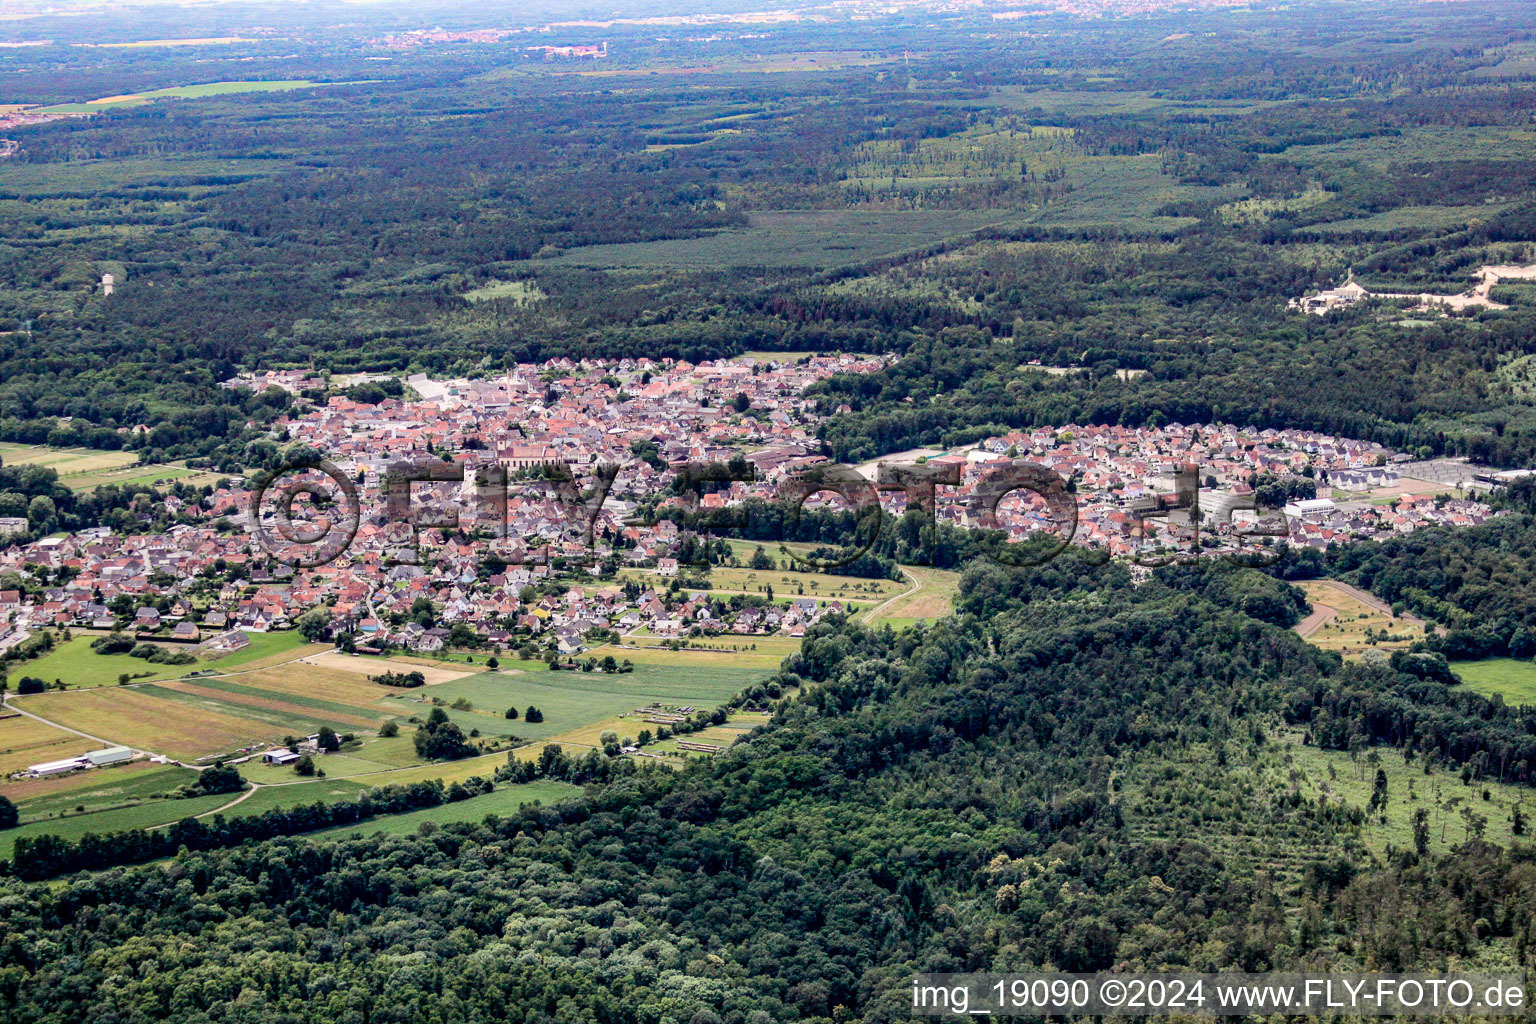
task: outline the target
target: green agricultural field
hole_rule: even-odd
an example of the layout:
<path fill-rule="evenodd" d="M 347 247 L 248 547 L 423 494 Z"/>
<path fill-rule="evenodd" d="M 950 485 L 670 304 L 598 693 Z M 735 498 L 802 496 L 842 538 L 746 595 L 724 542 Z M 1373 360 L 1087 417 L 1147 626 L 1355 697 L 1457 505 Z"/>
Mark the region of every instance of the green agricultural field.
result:
<path fill-rule="evenodd" d="M 24 823 L 31 823 L 80 813 L 97 812 L 136 805 L 161 797 L 194 780 L 198 772 L 189 768 L 140 762 L 77 773 L 69 778 L 67 786 L 35 796 L 15 798 Z M 46 787 L 60 779 L 32 780 L 31 785 Z"/>
<path fill-rule="evenodd" d="M 11 677 L 34 676 L 51 684 L 57 679 L 74 688 L 116 685 L 121 674 L 137 677 L 134 682 L 175 679 L 196 671 L 215 671 L 222 673 L 256 661 L 297 651 L 306 642 L 297 631 L 274 633 L 249 633 L 251 642 L 248 647 L 216 659 L 199 661 L 188 665 L 155 665 L 127 654 L 101 655 L 91 649 L 92 636 L 77 636 L 40 658 L 11 667 Z"/>
<path fill-rule="evenodd" d="M 248 684 L 240 680 L 249 677 L 237 674 L 232 678 L 226 679 L 218 678 L 200 679 L 195 682 L 200 688 L 228 693 L 233 698 L 260 699 L 280 701 L 285 704 L 314 711 L 318 718 L 347 722 L 358 717 L 373 719 L 381 723 L 396 715 L 385 709 L 371 709 L 296 693 L 276 691 Z"/>
<path fill-rule="evenodd" d="M 166 88 L 144 92 L 103 97 L 80 103 L 59 104 L 36 109 L 42 113 L 89 113 L 111 108 L 137 105 L 163 99 L 197 99 L 243 93 L 278 92 L 317 87 L 368 84 L 362 81 L 333 83 L 308 80 L 258 80 L 217 82 Z"/>
<path fill-rule="evenodd" d="M 181 465 L 153 463 L 141 464 L 137 453 L 83 448 L 65 448 L 0 442 L 0 462 L 8 466 L 35 465 L 53 469 L 59 476 L 59 482 L 77 492 L 87 492 L 104 485 L 157 484 L 164 482 L 181 481 L 197 484 L 214 483 L 220 475 L 191 469 Z"/>
<path fill-rule="evenodd" d="M 1466 688 L 1487 696 L 1499 696 L 1509 705 L 1536 705 L 1536 661 L 1505 658 L 1452 663 L 1452 669 L 1462 680 Z"/>
<path fill-rule="evenodd" d="M 51 834 L 74 841 L 88 833 L 102 834 L 161 826 L 189 817 L 195 817 L 231 802 L 238 794 L 218 794 L 187 799 L 149 800 L 137 805 L 40 821 L 0 832 L 0 857 L 9 858 L 18 837 Z"/>
<path fill-rule="evenodd" d="M 62 482 L 70 485 L 72 477 L 92 474 L 105 470 L 114 470 L 139 464 L 138 453 L 84 448 L 62 448 L 14 443 L 0 443 L 0 460 L 7 466 L 35 465 L 53 469 L 58 473 Z"/>
<path fill-rule="evenodd" d="M 492 814 L 507 815 L 530 803 L 553 804 L 580 794 L 580 787 L 561 782 L 539 781 L 500 788 L 488 794 L 462 801 L 396 815 L 376 818 L 367 822 L 312 834 L 317 839 L 344 839 L 378 834 L 399 835 L 415 834 L 425 822 L 440 825 L 461 822 L 477 822 Z"/>
<path fill-rule="evenodd" d="M 287 809 L 319 803 L 329 803 L 352 799 L 371 788 L 369 784 L 353 780 L 328 777 L 324 779 L 296 783 L 291 785 L 264 785 L 249 797 L 225 812 L 225 817 L 251 817 L 274 810 Z M 294 777 L 290 769 L 288 773 L 291 781 Z"/>
<path fill-rule="evenodd" d="M 400 714 L 426 716 L 433 705 L 423 702 L 437 697 L 451 703 L 463 697 L 474 704 L 474 710 L 442 709 L 466 732 L 476 727 L 485 735 L 512 735 L 538 742 L 654 703 L 712 709 L 770 672 L 750 667 L 686 665 L 686 655 L 674 655 L 668 664 L 637 664 L 634 673 L 545 672 L 541 674 L 490 672 L 402 695 L 386 702 L 400 707 Z M 540 723 L 527 723 L 524 713 L 529 705 L 538 707 L 546 719 Z M 503 716 L 509 706 L 518 707 L 520 718 L 510 721 Z"/>

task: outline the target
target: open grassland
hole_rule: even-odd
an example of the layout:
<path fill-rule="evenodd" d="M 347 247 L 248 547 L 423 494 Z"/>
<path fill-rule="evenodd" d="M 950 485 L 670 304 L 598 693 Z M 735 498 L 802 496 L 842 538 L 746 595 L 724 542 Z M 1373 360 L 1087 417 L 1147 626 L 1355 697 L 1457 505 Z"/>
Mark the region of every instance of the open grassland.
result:
<path fill-rule="evenodd" d="M 906 583 L 891 580 L 829 575 L 824 573 L 726 567 L 715 567 L 709 572 L 710 592 L 735 593 L 766 596 L 771 588 L 774 598 L 813 597 L 820 601 L 867 602 L 884 600 L 907 589 Z M 632 580 L 644 586 L 664 586 L 667 580 L 650 570 L 630 569 L 618 573 L 620 580 Z M 767 548 L 770 557 L 780 564 L 790 561 L 789 556 Z"/>
<path fill-rule="evenodd" d="M 388 785 L 409 785 L 417 782 L 440 781 L 446 785 L 455 782 L 461 782 L 475 776 L 491 778 L 497 768 L 507 763 L 508 752 L 499 752 L 448 762 L 433 763 L 409 767 L 398 771 L 353 777 L 355 781 L 365 782 L 372 787 Z"/>
<path fill-rule="evenodd" d="M 1424 635 L 1424 625 L 1416 619 L 1396 616 L 1377 601 L 1364 601 L 1344 586 L 1331 581 L 1321 580 L 1300 583 L 1314 609 L 1314 614 L 1296 628 L 1311 643 L 1323 649 L 1338 651 L 1348 657 L 1358 657 L 1367 649 L 1374 648 L 1385 652 L 1405 648 Z"/>
<path fill-rule="evenodd" d="M 462 297 L 471 302 L 498 300 L 510 301 L 521 306 L 544 299 L 545 295 L 536 285 L 529 281 L 496 281 L 464 293 Z"/>
<path fill-rule="evenodd" d="M 251 643 L 241 650 L 183 665 L 156 665 L 127 654 L 102 655 L 91 649 L 92 636 L 77 636 L 42 657 L 11 668 L 13 676 L 31 675 L 51 684 L 58 679 L 70 688 L 89 688 L 118 684 L 120 676 L 127 674 L 134 682 L 176 679 L 193 672 L 216 672 L 222 674 L 257 664 L 280 664 L 298 655 L 306 645 L 301 634 L 292 631 L 277 633 L 248 633 Z M 200 653 L 191 645 L 169 645 L 177 649 Z"/>
<path fill-rule="evenodd" d="M 79 103 L 59 104 L 35 109 L 41 113 L 71 113 L 90 112 L 106 108 L 136 105 L 166 99 L 198 99 L 244 93 L 277 92 L 317 87 L 368 84 L 363 82 L 340 82 L 332 83 L 307 80 L 254 80 L 216 82 L 166 88 L 138 93 L 124 94 L 102 97 Z"/>
<path fill-rule="evenodd" d="M 1484 660 L 1452 663 L 1451 669 L 1460 677 L 1467 688 L 1486 696 L 1499 696 L 1509 705 L 1536 705 L 1536 662 L 1509 658 L 1496 658 Z"/>
<path fill-rule="evenodd" d="M 948 101 L 962 107 L 1001 108 L 1041 114 L 1049 117 L 1095 115 L 1135 115 L 1166 111 L 1184 115 L 1205 117 L 1236 116 L 1256 112 L 1282 101 L 1225 100 L 1215 99 L 1183 100 L 1150 91 L 1124 90 L 1041 89 L 1034 86 L 1006 85 L 992 88 L 983 99 Z"/>
<path fill-rule="evenodd" d="M 195 779 L 198 773 L 193 769 L 144 762 L 126 764 L 77 772 L 67 776 L 30 780 L 0 790 L 18 804 L 23 822 L 28 823 L 84 813 L 93 813 L 136 805 L 165 796 Z"/>
<path fill-rule="evenodd" d="M 1059 174 L 1082 155 L 1070 128 L 1022 123 L 1014 116 L 987 121 L 953 135 L 914 141 L 894 138 L 873 140 L 856 145 L 843 163 L 843 188 L 860 192 L 936 188 L 1000 181 L 1018 181 L 1028 173 L 1038 176 Z"/>
<path fill-rule="evenodd" d="M 0 832 L 0 857 L 10 858 L 17 837 L 51 834 L 70 840 L 76 840 L 88 833 L 104 834 L 160 826 L 208 812 L 235 799 L 233 794 L 218 795 L 180 799 L 148 800 L 135 806 L 40 821 Z"/>
<path fill-rule="evenodd" d="M 400 714 L 425 717 L 431 708 L 431 697 L 453 702 L 462 699 L 472 702 L 473 710 L 443 708 L 447 715 L 466 732 L 475 727 L 487 735 L 513 735 L 529 741 L 541 741 L 629 713 L 653 703 L 711 709 L 768 673 L 757 668 L 731 666 L 693 666 L 674 662 L 667 664 L 637 664 L 633 673 L 546 672 L 541 675 L 489 672 L 435 688 L 428 695 L 419 690 L 403 693 L 388 702 L 400 708 Z M 528 723 L 525 710 L 532 704 L 544 714 L 544 722 Z M 517 707 L 519 719 L 504 718 L 508 707 Z"/>
<path fill-rule="evenodd" d="M 9 466 L 34 465 L 52 469 L 59 475 L 59 482 L 77 492 L 87 492 L 104 485 L 154 485 L 176 481 L 200 485 L 214 483 L 220 475 L 190 469 L 181 464 L 141 463 L 137 453 L 83 448 L 63 448 L 0 442 L 0 462 Z"/>
<path fill-rule="evenodd" d="M 1365 217 L 1342 219 L 1306 226 L 1302 231 L 1328 235 L 1359 233 L 1392 233 L 1407 230 L 1442 230 L 1464 226 L 1474 220 L 1492 220 L 1505 209 L 1506 205 L 1478 205 L 1474 206 L 1428 206 L 1402 207 Z"/>
<path fill-rule="evenodd" d="M 782 660 L 801 648 L 801 641 L 787 636 L 745 636 L 723 635 L 685 641 L 691 645 L 675 651 L 661 646 L 659 638 L 644 636 L 624 636 L 619 644 L 599 647 L 582 656 L 601 658 L 611 655 L 618 661 L 630 659 L 638 669 L 642 666 L 674 667 L 685 669 L 712 668 L 750 669 L 765 677 L 778 669 Z"/>
<path fill-rule="evenodd" d="M 1283 151 L 1283 157 L 1305 166 L 1320 163 L 1347 165 L 1363 172 L 1367 169 L 1384 170 L 1391 164 L 1401 162 L 1445 162 L 1483 160 L 1527 160 L 1536 144 L 1536 130 L 1498 126 L 1455 127 L 1420 126 L 1393 133 L 1345 139 L 1337 142 L 1293 146 Z"/>
<path fill-rule="evenodd" d="M 1513 807 L 1520 802 L 1530 830 L 1536 826 L 1531 820 L 1536 804 L 1529 789 L 1487 780 L 1464 784 L 1457 773 L 1437 768 L 1426 776 L 1421 759 L 1406 764 L 1399 750 L 1373 747 L 1353 761 L 1346 751 L 1324 751 L 1299 742 L 1299 734 L 1289 733 L 1279 756 L 1288 769 L 1288 778 L 1306 800 L 1315 801 L 1322 796 L 1364 809 L 1370 801 L 1377 767 L 1386 773 L 1388 798 L 1384 815 L 1378 814 L 1361 827 L 1361 840 L 1379 855 L 1389 844 L 1404 850 L 1413 850 L 1413 815 L 1421 808 L 1429 814 L 1431 849 L 1443 853 L 1469 838 L 1463 809 L 1486 818 L 1485 839 L 1507 846 L 1513 839 Z"/>
<path fill-rule="evenodd" d="M 888 622 L 894 629 L 921 622 L 931 622 L 952 614 L 959 587 L 960 573 L 920 567 L 904 567 L 904 570 L 915 583 L 916 589 L 873 608 L 859 617 L 868 624 L 875 625 Z"/>
<path fill-rule="evenodd" d="M 287 810 L 316 803 L 330 803 L 354 799 L 372 787 L 368 783 L 342 778 L 332 778 L 328 778 L 287 785 L 264 786 L 237 805 L 224 812 L 226 817 L 251 817 L 275 810 Z"/>
<path fill-rule="evenodd" d="M 30 765 L 73 757 L 91 750 L 100 749 L 101 744 L 20 714 L 8 713 L 8 717 L 0 718 L 0 783 L 12 773 L 23 770 Z M 0 793 L 9 794 L 14 783 L 5 783 L 0 789 Z"/>
<path fill-rule="evenodd" d="M 566 783 L 540 781 L 499 788 L 491 793 L 457 802 L 398 815 L 376 818 L 367 822 L 313 834 L 316 839 L 344 839 L 378 834 L 397 835 L 415 835 L 426 822 L 438 826 L 458 822 L 477 822 L 492 814 L 507 815 L 531 803 L 553 804 L 580 794 L 580 788 Z"/>
<path fill-rule="evenodd" d="M 174 700 L 163 699 L 134 687 L 113 687 L 71 692 L 57 692 L 14 698 L 16 705 L 57 723 L 122 745 L 168 755 L 179 760 L 191 760 L 281 738 L 288 731 L 262 721 L 220 713 Z"/>

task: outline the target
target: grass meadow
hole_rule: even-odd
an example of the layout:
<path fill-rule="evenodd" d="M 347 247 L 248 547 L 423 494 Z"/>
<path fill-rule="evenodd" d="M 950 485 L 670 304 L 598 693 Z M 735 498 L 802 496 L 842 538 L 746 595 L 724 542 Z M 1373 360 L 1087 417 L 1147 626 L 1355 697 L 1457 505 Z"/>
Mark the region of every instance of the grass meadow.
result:
<path fill-rule="evenodd" d="M 205 813 L 230 802 L 234 797 L 229 794 L 182 799 L 149 800 L 134 806 L 39 821 L 0 832 L 0 857 L 9 858 L 14 848 L 15 841 L 22 836 L 55 835 L 68 840 L 76 840 L 88 833 L 104 834 L 160 826 Z"/>
<path fill-rule="evenodd" d="M 188 665 L 154 665 L 145 660 L 124 654 L 101 655 L 90 648 L 94 636 L 77 636 L 40 658 L 12 667 L 12 676 L 35 676 L 50 684 L 59 679 L 70 688 L 88 688 L 116 685 L 121 675 L 126 674 L 135 682 L 177 679 L 191 672 L 213 670 L 221 673 L 273 659 L 287 660 L 287 656 L 297 657 L 305 643 L 301 633 L 291 631 L 274 633 L 248 633 L 251 642 L 247 647 L 229 654 Z M 178 649 L 192 649 L 188 646 L 178 645 Z"/>
<path fill-rule="evenodd" d="M 491 793 L 457 802 L 392 816 L 377 818 L 367 822 L 312 834 L 317 840 L 342 839 L 376 835 L 415 835 L 426 822 L 438 826 L 460 822 L 477 822 L 492 814 L 509 814 L 530 803 L 555 803 L 579 795 L 580 787 L 560 782 L 539 781 L 499 788 Z"/>
<path fill-rule="evenodd" d="M 1489 697 L 1498 696 L 1511 706 L 1536 705 L 1536 662 L 1509 658 L 1496 658 L 1484 660 L 1452 663 L 1452 670 L 1460 677 L 1467 688 Z"/>

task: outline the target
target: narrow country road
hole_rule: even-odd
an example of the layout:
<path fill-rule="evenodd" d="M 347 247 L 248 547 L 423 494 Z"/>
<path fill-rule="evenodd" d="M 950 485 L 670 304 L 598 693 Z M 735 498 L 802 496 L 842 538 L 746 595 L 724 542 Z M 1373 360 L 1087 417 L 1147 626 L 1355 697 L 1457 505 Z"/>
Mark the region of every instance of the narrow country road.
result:
<path fill-rule="evenodd" d="M 257 783 L 249 783 L 249 788 L 243 791 L 240 796 L 226 804 L 194 817 L 203 818 L 219 814 L 239 804 L 248 799 L 263 787 Z"/>
<path fill-rule="evenodd" d="M 897 566 L 911 583 L 911 587 L 907 590 L 890 598 L 862 614 L 861 621 L 867 624 L 872 621 L 889 606 L 918 592 L 922 587 L 921 581 L 903 566 Z"/>

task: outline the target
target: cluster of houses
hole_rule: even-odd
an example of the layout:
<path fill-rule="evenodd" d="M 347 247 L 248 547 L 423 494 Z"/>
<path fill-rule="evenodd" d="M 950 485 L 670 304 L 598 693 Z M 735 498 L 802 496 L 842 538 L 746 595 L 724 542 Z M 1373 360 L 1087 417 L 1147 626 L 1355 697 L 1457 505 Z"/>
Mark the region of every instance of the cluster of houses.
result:
<path fill-rule="evenodd" d="M 924 458 L 926 466 L 950 466 L 960 485 L 939 490 L 933 514 L 960 527 L 998 526 L 1018 541 L 1040 532 L 1060 533 L 1062 523 L 1048 504 L 1023 490 L 997 504 L 994 518 L 987 518 L 981 499 L 987 479 L 1015 459 L 1025 459 L 1071 481 L 1079 514 L 1073 543 L 1106 549 L 1114 556 L 1131 558 L 1155 546 L 1181 546 L 1180 536 L 1158 524 L 1149 529 L 1148 509 L 1198 505 L 1205 536 L 1229 534 L 1260 518 L 1253 485 L 1262 478 L 1311 477 L 1323 504 L 1307 507 L 1290 502 L 1279 510 L 1291 544 L 1316 545 L 1410 531 L 1428 525 L 1476 525 L 1494 514 L 1488 506 L 1474 501 L 1443 501 L 1427 495 L 1403 495 L 1388 505 L 1330 497 L 1333 490 L 1363 497 L 1403 482 L 1397 468 L 1412 457 L 1373 443 L 1302 430 L 1246 430 L 1227 424 L 1171 424 L 1160 427 L 1071 425 L 1013 432 L 987 439 L 969 450 Z M 881 494 L 888 509 L 899 513 L 907 495 L 899 491 Z"/>
<path fill-rule="evenodd" d="M 781 482 L 826 461 L 816 441 L 817 412 L 805 390 L 831 374 L 869 372 L 885 364 L 885 357 L 819 356 L 792 362 L 556 361 L 478 380 L 408 379 L 414 397 L 367 404 L 339 396 L 273 425 L 274 441 L 313 446 L 360 486 L 356 530 L 342 556 L 318 566 L 287 564 L 253 541 L 251 530 L 268 522 L 243 482 L 233 482 L 200 500 L 164 496 L 162 509 L 176 524 L 158 533 L 114 533 L 102 527 L 0 548 L 0 573 L 34 574 L 49 585 L 0 593 L 0 651 L 43 626 L 88 626 L 226 652 L 247 644 L 251 633 L 290 628 L 311 609 L 325 609 L 329 630 L 371 648 L 402 647 L 429 653 L 447 646 L 460 625 L 489 644 L 576 653 L 597 633 L 638 631 L 664 639 L 696 635 L 797 635 L 841 604 L 809 598 L 747 601 L 678 586 L 680 529 L 668 519 L 639 517 L 648 499 L 683 504 L 670 485 L 688 463 L 744 461 L 751 478 L 722 481 L 697 501 L 700 508 L 728 508 L 752 497 L 773 499 Z M 1000 526 L 1018 539 L 1060 528 L 1050 507 L 1024 490 L 1007 496 L 989 519 L 978 500 L 990 475 L 1017 458 L 1048 468 L 1070 482 L 1079 517 L 1074 541 L 1131 557 L 1169 539 L 1147 528 L 1146 510 L 1197 500 L 1205 519 L 1243 519 L 1260 478 L 1310 477 L 1318 484 L 1315 505 L 1287 507 L 1284 525 L 1294 543 L 1317 545 L 1412 530 L 1430 524 L 1472 525 L 1492 514 L 1482 503 L 1405 496 L 1391 505 L 1349 500 L 1398 483 L 1398 466 L 1409 459 L 1378 444 L 1305 431 L 1173 424 L 1157 427 L 1075 425 L 1015 431 L 925 459 L 960 483 L 939 489 L 933 515 L 959 527 Z M 464 478 L 413 484 L 408 517 L 391 514 L 382 484 L 391 466 L 414 460 L 454 470 Z M 561 566 L 605 561 L 655 574 L 649 585 L 570 586 Z M 584 483 L 607 464 L 618 468 L 602 502 L 576 502 L 545 477 L 551 466 Z M 327 383 L 309 371 L 274 371 L 237 378 L 241 385 L 303 390 Z M 879 498 L 892 513 L 903 512 L 910 495 L 886 489 Z M 488 468 L 505 476 L 500 494 L 482 486 Z M 415 522 L 458 523 L 462 531 L 418 528 Z M 434 610 L 426 619 L 416 613 L 424 599 Z"/>
<path fill-rule="evenodd" d="M 705 594 L 662 589 L 678 572 L 679 529 L 669 520 L 634 522 L 641 500 L 668 492 L 672 476 L 683 464 L 745 456 L 756 481 L 739 481 L 703 497 L 702 507 L 722 507 L 751 496 L 772 497 L 775 481 L 826 458 L 817 453 L 814 410 L 804 391 L 832 373 L 867 372 L 883 364 L 882 357 L 832 356 L 789 362 L 557 362 L 515 368 L 500 378 L 444 382 L 410 378 L 418 399 L 364 404 L 341 397 L 273 426 L 277 438 L 322 449 L 343 470 L 368 482 L 359 491 L 366 508 L 344 557 L 315 568 L 296 567 L 271 558 L 250 536 L 252 494 L 239 482 L 216 490 L 200 503 L 163 498 L 177 524 L 160 533 L 118 534 L 99 528 L 0 549 L 0 572 L 67 571 L 67 581 L 0 603 L 0 620 L 13 643 L 41 626 L 86 626 L 228 650 L 248 641 L 247 633 L 290 628 L 308 609 L 328 608 L 337 633 L 355 634 L 361 644 L 433 651 L 443 647 L 460 623 L 493 644 L 537 641 L 564 654 L 579 651 L 592 631 L 644 629 L 661 638 L 707 633 L 794 635 L 841 604 L 804 599 L 766 608 L 734 606 Z M 466 466 L 465 481 L 416 488 L 411 506 L 420 520 L 450 519 L 505 536 L 496 542 L 415 528 L 388 515 L 381 479 L 397 463 L 446 456 Z M 525 603 L 524 591 L 554 582 L 563 559 L 611 558 L 659 576 L 657 588 L 574 588 Z M 621 468 L 599 513 L 574 531 L 569 507 L 538 472 L 554 464 L 578 475 L 609 461 Z M 307 370 L 244 375 L 231 383 L 303 392 L 327 384 Z M 501 503 L 485 500 L 475 480 L 489 465 L 532 478 L 513 483 Z M 437 608 L 430 626 L 410 620 L 423 597 Z M 506 565 L 487 577 L 480 571 L 490 552 Z M 135 609 L 124 622 L 123 598 Z"/>

